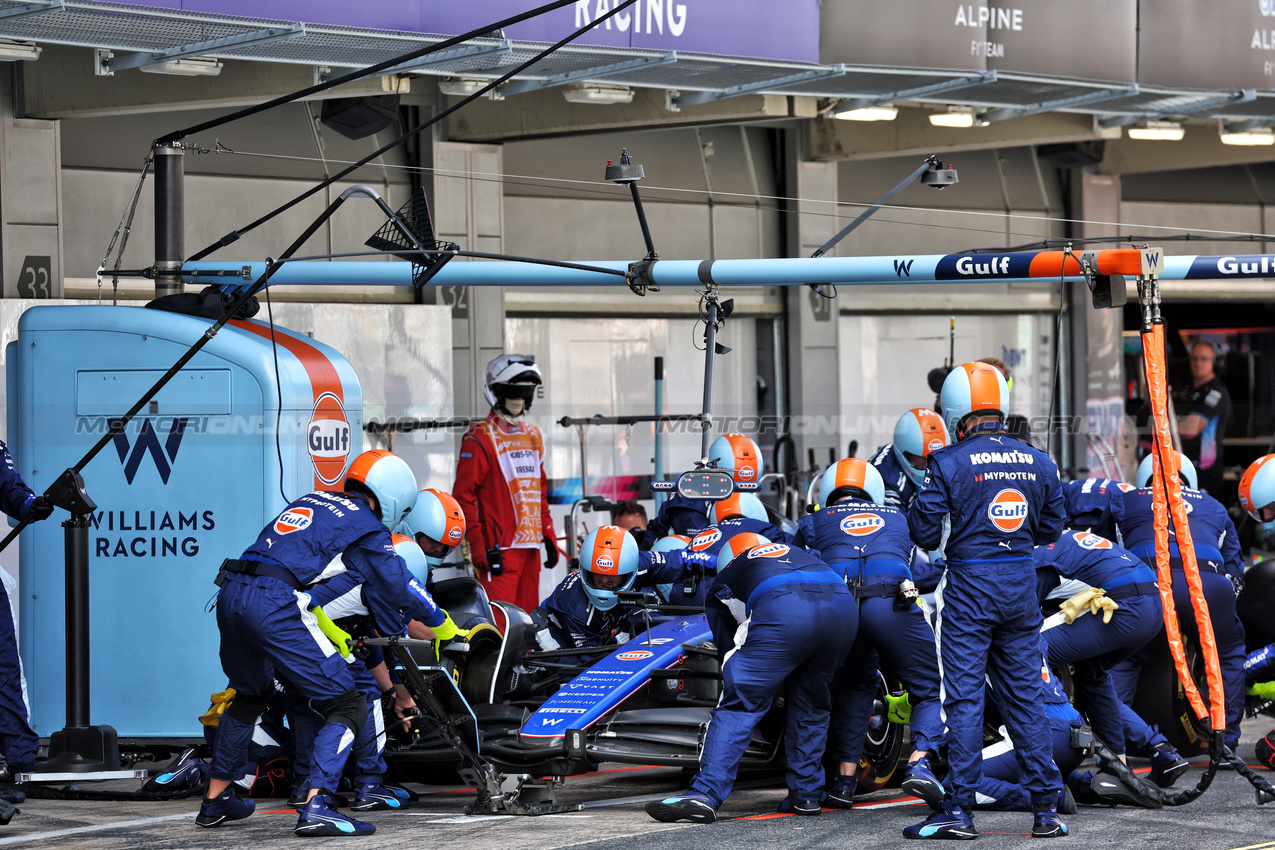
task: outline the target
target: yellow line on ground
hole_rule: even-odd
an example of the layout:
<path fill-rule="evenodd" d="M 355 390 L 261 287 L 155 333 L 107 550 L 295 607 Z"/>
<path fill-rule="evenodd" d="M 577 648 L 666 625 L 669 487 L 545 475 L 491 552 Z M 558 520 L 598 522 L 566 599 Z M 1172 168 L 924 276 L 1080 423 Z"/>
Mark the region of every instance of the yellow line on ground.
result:
<path fill-rule="evenodd" d="M 1275 841 L 1268 841 L 1263 843 L 1239 848 L 1232 848 L 1232 850 L 1270 850 L 1270 848 L 1275 848 Z"/>

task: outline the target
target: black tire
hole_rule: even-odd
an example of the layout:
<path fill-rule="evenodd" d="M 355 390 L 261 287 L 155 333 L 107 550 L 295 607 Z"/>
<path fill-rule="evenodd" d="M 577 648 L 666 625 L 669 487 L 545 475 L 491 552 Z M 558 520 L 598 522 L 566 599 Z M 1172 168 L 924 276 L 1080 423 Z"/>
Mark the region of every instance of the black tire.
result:
<path fill-rule="evenodd" d="M 878 672 L 879 683 L 873 710 L 873 721 L 869 726 L 864 745 L 864 751 L 859 763 L 858 780 L 859 793 L 867 793 L 879 790 L 891 784 L 897 785 L 902 781 L 903 773 L 910 751 L 910 729 L 908 725 L 891 722 L 885 719 L 887 707 L 886 698 L 887 694 L 901 690 L 903 685 L 891 674 Z"/>
<path fill-rule="evenodd" d="M 1174 748 L 1184 757 L 1208 754 L 1208 723 L 1197 718 L 1186 697 L 1185 690 L 1179 678 L 1167 643 L 1157 642 L 1155 649 L 1143 664 L 1133 705 L 1135 712 L 1149 724 L 1156 726 Z M 1184 638 L 1187 661 L 1199 689 L 1207 704 L 1208 692 L 1202 657 L 1192 641 Z"/>

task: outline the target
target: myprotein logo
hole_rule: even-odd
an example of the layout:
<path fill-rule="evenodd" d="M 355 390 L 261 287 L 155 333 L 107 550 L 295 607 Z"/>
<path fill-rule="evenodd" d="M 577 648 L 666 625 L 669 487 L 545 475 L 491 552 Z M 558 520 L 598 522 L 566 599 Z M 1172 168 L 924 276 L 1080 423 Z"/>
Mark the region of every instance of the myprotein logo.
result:
<path fill-rule="evenodd" d="M 144 419 L 135 442 L 130 446 L 128 435 L 122 430 L 114 435 L 113 441 L 123 467 L 127 484 L 132 484 L 144 460 L 148 456 L 152 459 L 162 483 L 167 485 L 189 418 L 175 418 L 170 420 L 158 420 Z M 162 428 L 167 421 L 167 435 L 162 444 L 155 422 Z M 110 426 L 114 427 L 119 420 L 111 420 Z"/>
<path fill-rule="evenodd" d="M 277 533 L 284 535 L 305 529 L 310 525 L 313 519 L 313 510 L 307 507 L 295 507 L 286 511 L 277 518 L 274 524 L 274 528 Z"/>
<path fill-rule="evenodd" d="M 865 536 L 873 534 L 885 526 L 885 519 L 875 514 L 866 512 L 853 514 L 842 520 L 840 524 L 841 530 L 850 536 Z"/>
<path fill-rule="evenodd" d="M 1028 514 L 1028 503 L 1024 495 L 1015 489 L 1007 488 L 997 493 L 988 507 L 987 514 L 994 526 L 999 530 L 1006 533 L 1013 533 L 1023 526 Z"/>
<path fill-rule="evenodd" d="M 1103 550 L 1110 549 L 1114 546 L 1111 541 L 1099 535 L 1089 532 L 1076 532 L 1073 536 L 1077 544 L 1082 548 L 1089 550 Z"/>
<path fill-rule="evenodd" d="M 351 429 L 340 399 L 332 392 L 325 392 L 316 400 L 310 422 L 307 428 L 307 446 L 317 477 L 323 484 L 331 486 L 342 480 L 351 445 Z"/>

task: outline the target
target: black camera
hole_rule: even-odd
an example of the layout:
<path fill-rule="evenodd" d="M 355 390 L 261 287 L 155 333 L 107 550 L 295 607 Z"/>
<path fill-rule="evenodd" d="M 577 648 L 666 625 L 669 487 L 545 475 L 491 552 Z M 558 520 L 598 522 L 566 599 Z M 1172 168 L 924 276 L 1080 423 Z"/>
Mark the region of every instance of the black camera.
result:
<path fill-rule="evenodd" d="M 490 576 L 495 577 L 503 574 L 503 567 L 501 561 L 501 550 L 497 547 L 492 547 L 487 550 L 487 560 L 489 567 Z"/>

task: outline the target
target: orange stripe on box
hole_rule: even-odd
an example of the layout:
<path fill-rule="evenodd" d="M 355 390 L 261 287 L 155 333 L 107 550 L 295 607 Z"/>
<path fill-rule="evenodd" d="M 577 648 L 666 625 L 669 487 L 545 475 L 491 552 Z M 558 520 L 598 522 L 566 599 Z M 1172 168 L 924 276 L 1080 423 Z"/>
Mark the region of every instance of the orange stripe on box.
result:
<path fill-rule="evenodd" d="M 273 340 L 294 356 L 303 366 L 311 383 L 313 400 L 316 404 L 324 394 L 330 393 L 336 397 L 344 410 L 344 399 L 342 382 L 335 368 L 327 356 L 312 345 L 277 327 L 273 332 Z M 270 326 L 260 323 L 241 320 L 233 320 L 228 324 L 268 340 L 272 339 Z M 341 490 L 341 483 L 327 484 L 321 480 L 315 467 L 314 490 Z"/>

